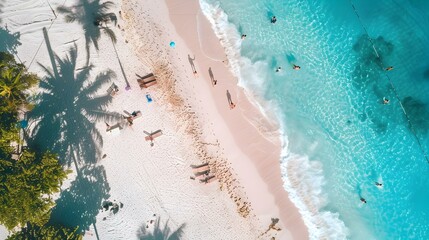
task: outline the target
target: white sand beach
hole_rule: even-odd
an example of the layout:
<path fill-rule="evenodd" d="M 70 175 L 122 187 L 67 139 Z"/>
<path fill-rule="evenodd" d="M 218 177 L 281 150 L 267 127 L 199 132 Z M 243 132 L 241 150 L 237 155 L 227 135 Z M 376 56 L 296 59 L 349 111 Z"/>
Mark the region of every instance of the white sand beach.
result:
<path fill-rule="evenodd" d="M 153 220 L 160 216 L 161 226 L 167 225 L 172 232 L 183 226 L 183 239 L 289 239 L 308 239 L 308 231 L 298 211 L 289 199 L 282 182 L 279 163 L 281 146 L 278 130 L 275 122 L 268 120 L 247 98 L 229 69 L 226 55 L 210 24 L 201 11 L 197 0 L 125 0 L 115 2 L 115 6 L 110 10 L 118 16 L 118 26 L 110 25 L 117 37 L 116 45 L 103 33 L 98 42 L 99 52 L 92 47 L 89 62 L 94 65 L 89 80 L 108 68 L 117 73 L 113 81 L 119 89 L 105 110 L 128 116 L 124 111 L 130 113 L 140 110 L 141 116 L 135 119 L 130 127 L 124 118 L 115 122 L 94 121 L 102 137 L 102 146 L 97 163 L 91 167 L 102 167 L 102 173 L 106 179 L 105 200 L 124 204 L 115 215 L 112 211 L 100 211 L 86 233 L 83 239 L 139 239 L 138 232 L 140 228 L 151 231 L 154 226 Z M 78 22 L 66 23 L 63 16 L 57 12 L 57 6 L 75 6 L 75 1 L 53 0 L 9 0 L 4 3 L 1 15 L 1 25 L 13 33 L 19 32 L 21 45 L 17 47 L 17 57 L 32 71 L 43 77 L 45 73 L 38 63 L 52 68 L 43 28 L 47 29 L 51 48 L 60 58 L 64 58 L 71 47 L 78 46 L 77 68 L 84 67 L 86 61 L 84 32 Z M 141 89 L 136 79 L 153 72 L 157 84 Z M 106 95 L 111 82 L 101 86 L 97 91 L 97 96 Z M 159 129 L 163 133 L 153 139 L 153 145 L 144 138 Z M 279 222 L 274 227 L 282 230 L 269 229 L 272 218 L 279 218 Z M 106 123 L 112 127 L 119 123 L 121 127 L 107 133 Z M 208 163 L 208 167 L 195 170 L 190 166 Z M 207 183 L 201 182 L 206 176 L 215 176 Z M 207 170 L 209 175 L 194 176 Z M 234 103 L 235 107 L 231 110 L 228 98 Z M 194 75 L 192 63 L 198 73 Z M 217 81 L 214 85 L 210 75 Z M 169 46 L 173 40 L 176 46 Z M 153 100 L 148 102 L 147 95 Z M 80 168 L 86 167 L 81 163 Z"/>

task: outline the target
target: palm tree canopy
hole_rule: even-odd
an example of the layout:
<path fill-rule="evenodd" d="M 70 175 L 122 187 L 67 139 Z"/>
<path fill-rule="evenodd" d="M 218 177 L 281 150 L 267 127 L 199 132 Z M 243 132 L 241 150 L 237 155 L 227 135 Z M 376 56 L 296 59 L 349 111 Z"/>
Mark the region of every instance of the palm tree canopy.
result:
<path fill-rule="evenodd" d="M 33 74 L 27 73 L 25 67 L 21 64 L 17 64 L 14 62 L 0 62 L 0 112 L 11 111 L 16 111 L 20 106 L 28 104 L 27 100 L 28 94 L 27 90 L 37 84 L 39 80 L 37 76 Z"/>

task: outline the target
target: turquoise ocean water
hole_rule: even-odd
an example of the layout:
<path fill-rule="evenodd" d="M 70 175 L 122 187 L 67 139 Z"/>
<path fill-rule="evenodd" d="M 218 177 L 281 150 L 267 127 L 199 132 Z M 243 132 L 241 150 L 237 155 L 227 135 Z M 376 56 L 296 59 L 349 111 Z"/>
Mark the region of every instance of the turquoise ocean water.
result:
<path fill-rule="evenodd" d="M 284 147 L 281 163 L 284 186 L 304 217 L 304 221 L 309 228 L 311 239 L 429 239 L 429 163 L 425 155 L 429 149 L 429 0 L 280 0 L 200 0 L 204 14 L 208 17 L 227 50 L 232 69 L 240 80 L 240 84 L 259 99 L 263 110 L 275 113 L 282 128 Z M 298 72 L 292 69 L 293 63 L 302 67 Z M 271 16 L 276 16 L 277 20 L 275 24 L 270 23 Z M 383 104 L 383 96 L 390 100 L 389 104 Z M 395 67 L 391 72 L 383 70 L 389 66 Z M 248 35 L 244 42 L 240 38 L 241 34 Z M 361 196 L 367 200 L 365 205 L 360 200 Z M 382 187 L 375 186 L 375 182 L 383 183 Z M 279 65 L 283 71 L 274 71 Z"/>

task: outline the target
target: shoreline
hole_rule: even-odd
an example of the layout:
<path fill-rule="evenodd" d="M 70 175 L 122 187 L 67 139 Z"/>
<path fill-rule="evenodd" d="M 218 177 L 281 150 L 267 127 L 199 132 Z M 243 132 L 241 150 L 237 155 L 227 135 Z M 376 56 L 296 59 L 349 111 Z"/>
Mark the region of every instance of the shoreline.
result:
<path fill-rule="evenodd" d="M 108 122 L 111 126 L 122 125 L 115 134 L 108 134 L 104 120 L 94 123 L 103 138 L 100 156 L 96 164 L 82 162 L 78 168 L 89 168 L 88 174 L 80 177 L 85 181 L 98 177 L 91 186 L 76 185 L 71 175 L 69 184 L 62 185 L 62 193 L 72 190 L 78 192 L 91 188 L 93 192 L 90 204 L 79 205 L 84 196 L 64 200 L 58 207 L 66 214 L 76 210 L 67 206 L 83 206 L 79 210 L 88 212 L 86 219 L 68 219 L 67 215 L 57 214 L 60 220 L 78 225 L 87 232 L 83 239 L 110 238 L 121 238 L 132 239 L 155 215 L 160 217 L 162 225 L 174 230 L 186 224 L 184 236 L 201 239 L 213 236 L 217 239 L 226 239 L 235 237 L 239 239 L 270 238 L 283 239 L 287 238 L 302 239 L 309 237 L 297 210 L 289 200 L 280 176 L 280 140 L 277 126 L 271 124 L 250 101 L 225 63 L 226 55 L 197 1 L 147 1 L 124 0 L 108 11 L 118 14 L 119 25 L 111 28 L 116 34 L 118 41 L 115 46 L 104 34 L 99 41 L 100 52 L 91 47 L 91 62 L 95 67 L 88 80 L 93 80 L 97 73 L 108 68 L 116 72 L 117 77 L 99 88 L 95 95 L 106 95 L 106 90 L 112 82 L 119 86 L 119 91 L 105 110 L 120 113 L 127 111 L 141 111 L 141 116 L 132 127 L 122 123 Z M 50 65 L 48 52 L 41 33 L 43 27 L 48 27 L 49 37 L 53 51 L 63 59 L 70 47 L 77 46 L 79 50 L 77 61 L 78 67 L 85 66 L 85 41 L 81 25 L 77 22 L 65 23 L 63 14 L 56 16 L 52 10 L 65 3 L 58 1 L 51 2 L 53 8 L 44 3 L 34 9 L 29 6 L 22 7 L 10 5 L 8 13 L 15 12 L 6 19 L 12 32 L 20 32 L 23 45 L 18 48 L 18 55 L 24 60 L 32 59 L 44 65 Z M 216 178 L 214 182 L 205 184 L 191 178 L 193 170 L 189 165 L 207 162 Z M 153 72 L 159 80 L 157 85 L 143 90 L 139 88 L 135 74 L 144 75 Z M 125 206 L 115 213 L 98 209 L 104 201 L 119 202 Z M 144 140 L 145 131 L 153 132 L 162 129 L 163 135 L 155 140 L 153 146 Z M 194 76 L 189 63 L 188 54 L 194 56 L 198 77 Z M 280 222 L 274 226 L 282 231 L 270 230 L 271 218 L 280 218 Z M 38 74 L 43 73 L 37 64 L 31 64 L 30 71 Z M 42 22 L 33 22 L 34 18 L 53 15 Z M 30 24 L 23 26 L 16 20 L 24 17 Z M 218 83 L 214 86 L 210 78 L 209 67 Z M 229 109 L 228 97 L 237 105 L 234 109 Z M 150 92 L 154 102 L 148 102 L 144 96 Z M 176 48 L 169 48 L 170 41 L 176 41 Z M 31 8 L 32 15 L 26 14 Z"/>
<path fill-rule="evenodd" d="M 283 187 L 283 181 L 280 174 L 280 166 L 281 148 L 280 133 L 278 127 L 267 121 L 259 109 L 250 102 L 243 89 L 237 85 L 237 79 L 226 65 L 215 60 L 212 55 L 208 56 L 208 52 L 215 56 L 213 52 L 225 52 L 213 30 L 208 20 L 201 11 L 199 4 L 173 0 L 165 0 L 169 10 L 169 16 L 177 32 L 184 41 L 187 47 L 200 59 L 196 65 L 201 69 L 213 68 L 217 70 L 216 78 L 223 79 L 210 91 L 209 79 L 205 73 L 204 84 L 214 102 L 214 108 L 211 107 L 207 109 L 216 109 L 211 113 L 213 117 L 217 114 L 221 119 L 229 131 L 225 131 L 220 127 L 215 128 L 215 133 L 226 143 L 225 148 L 226 155 L 239 176 L 255 212 L 265 224 L 269 225 L 270 218 L 279 217 L 284 227 L 289 231 L 286 235 L 290 236 L 294 239 L 308 239 L 308 231 L 298 210 L 290 200 L 286 191 Z M 237 107 L 231 111 L 221 101 L 223 93 L 219 88 L 231 91 L 231 96 L 236 96 L 237 102 Z M 239 158 L 249 159 L 250 162 L 234 159 Z M 217 59 L 222 59 L 218 54 Z M 228 137 L 232 140 L 225 141 Z M 192 19 L 193 14 L 197 16 Z M 198 32 L 189 31 L 192 29 Z M 211 100 L 206 98 L 206 102 Z"/>

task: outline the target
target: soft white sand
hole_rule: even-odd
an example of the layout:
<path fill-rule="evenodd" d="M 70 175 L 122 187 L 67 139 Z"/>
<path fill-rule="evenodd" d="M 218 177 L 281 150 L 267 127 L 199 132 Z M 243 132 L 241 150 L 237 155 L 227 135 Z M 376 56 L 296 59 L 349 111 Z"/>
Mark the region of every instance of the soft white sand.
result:
<path fill-rule="evenodd" d="M 122 202 L 125 206 L 116 214 L 101 212 L 97 217 L 96 230 L 91 226 L 84 239 L 96 239 L 97 235 L 102 239 L 135 239 L 137 230 L 156 214 L 173 230 L 185 223 L 184 239 L 267 239 L 274 235 L 278 239 L 294 238 L 299 239 L 307 238 L 308 234 L 297 211 L 288 199 L 282 187 L 279 164 L 280 146 L 275 126 L 268 123 L 248 101 L 223 62 L 226 57 L 208 22 L 199 11 L 195 0 L 167 1 L 169 8 L 163 1 L 143 0 L 125 0 L 116 4 L 116 9 L 112 9 L 118 16 L 120 29 L 114 27 L 118 40 L 116 49 L 126 75 L 123 76 L 112 44 L 106 36 L 101 36 L 99 53 L 92 51 L 90 63 L 95 64 L 94 75 L 108 67 L 117 73 L 117 77 L 114 81 L 119 87 L 120 91 L 108 108 L 109 111 L 123 112 L 142 111 L 142 117 L 136 120 L 132 127 L 124 127 L 117 136 L 106 134 L 104 121 L 96 123 L 103 134 L 104 145 L 101 151 L 108 156 L 97 163 L 104 166 L 110 189 L 110 200 Z M 52 49 L 62 58 L 66 50 L 76 43 L 79 49 L 78 66 L 85 66 L 85 41 L 81 27 L 76 23 L 65 23 L 61 15 L 56 18 L 46 0 L 15 0 L 6 2 L 1 17 L 11 32 L 21 32 L 21 45 L 18 49 L 18 56 L 31 70 L 43 76 L 37 62 L 49 66 L 50 62 L 42 31 L 43 26 L 48 28 Z M 208 184 L 202 184 L 190 179 L 193 172 L 189 165 L 210 162 L 211 170 L 219 179 Z M 135 74 L 144 75 L 153 71 L 158 77 L 158 85 L 140 91 Z M 153 148 L 145 139 L 144 130 L 150 132 L 159 129 L 163 130 L 163 135 L 155 139 Z M 260 235 L 268 229 L 271 218 L 280 218 L 281 231 L 270 230 L 266 235 Z M 195 64 L 200 77 L 193 77 L 187 54 L 196 57 Z M 65 2 L 66 6 L 74 5 L 74 1 L 50 0 L 50 5 L 55 9 Z M 238 106 L 230 111 L 226 97 L 226 90 L 230 91 L 232 99 Z M 213 87 L 207 73 L 210 66 L 219 84 Z M 146 102 L 145 93 L 151 93 L 153 103 Z M 169 48 L 169 41 L 176 41 L 176 48 Z M 131 90 L 125 91 L 126 78 L 130 84 Z M 197 30 L 205 36 L 203 41 L 199 40 Z M 99 93 L 105 95 L 106 85 Z M 177 24 L 172 25 L 170 17 Z M 119 17 L 119 9 L 124 19 Z M 189 35 L 183 34 L 188 29 Z"/>

